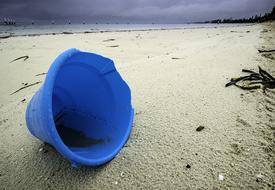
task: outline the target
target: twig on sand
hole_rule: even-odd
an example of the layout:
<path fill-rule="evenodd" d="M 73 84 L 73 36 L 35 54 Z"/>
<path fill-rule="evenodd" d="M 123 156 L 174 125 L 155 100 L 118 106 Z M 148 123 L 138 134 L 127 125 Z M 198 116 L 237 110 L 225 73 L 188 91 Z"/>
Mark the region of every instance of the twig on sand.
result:
<path fill-rule="evenodd" d="M 30 57 L 26 55 L 27 56 L 22 56 L 15 59 L 10 62 L 11 63 L 18 60 L 23 59 L 23 61 L 25 61 Z"/>
<path fill-rule="evenodd" d="M 174 60 L 184 59 L 185 58 L 174 57 L 170 58 Z"/>
<path fill-rule="evenodd" d="M 270 49 L 272 50 L 258 50 L 259 53 L 264 53 L 275 52 L 275 49 Z"/>
<path fill-rule="evenodd" d="M 230 82 L 225 85 L 225 87 L 232 86 L 230 85 L 234 85 L 239 88 L 246 90 L 250 90 L 257 89 L 261 88 L 262 85 L 263 87 L 264 92 L 266 88 L 270 88 L 271 89 L 275 88 L 275 78 L 270 74 L 259 66 L 258 65 L 259 71 L 259 73 L 257 73 L 253 71 L 245 69 L 242 70 L 242 72 L 249 73 L 250 75 L 240 77 L 236 78 L 231 78 Z M 240 82 L 242 82 L 242 84 L 237 84 Z M 250 81 L 246 83 L 245 82 L 245 81 Z"/>
<path fill-rule="evenodd" d="M 103 40 L 103 42 L 115 41 L 116 40 L 112 38 L 110 39 Z"/>
<path fill-rule="evenodd" d="M 43 72 L 43 73 L 36 74 L 35 76 L 39 76 L 47 74 L 48 73 Z"/>
<path fill-rule="evenodd" d="M 38 84 L 42 82 L 43 81 L 40 81 L 33 83 L 22 87 L 10 94 L 11 95 L 12 95 L 24 89 Z"/>
<path fill-rule="evenodd" d="M 109 47 L 119 47 L 119 45 L 113 45 L 111 46 L 106 46 Z"/>

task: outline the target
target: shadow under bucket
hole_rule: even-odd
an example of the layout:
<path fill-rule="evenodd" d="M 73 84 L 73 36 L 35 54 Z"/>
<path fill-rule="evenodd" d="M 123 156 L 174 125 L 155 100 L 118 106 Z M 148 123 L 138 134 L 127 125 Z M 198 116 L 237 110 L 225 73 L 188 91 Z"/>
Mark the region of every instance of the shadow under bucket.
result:
<path fill-rule="evenodd" d="M 30 101 L 27 108 L 26 115 L 27 126 L 31 134 L 43 141 L 53 145 L 59 153 L 72 162 L 72 166 L 84 165 L 97 166 L 112 160 L 126 142 L 129 136 L 132 125 L 134 112 L 131 103 L 131 95 L 129 87 L 121 77 L 115 68 L 113 61 L 107 58 L 91 53 L 84 52 L 74 49 L 69 49 L 58 56 L 51 66 L 43 84 Z"/>

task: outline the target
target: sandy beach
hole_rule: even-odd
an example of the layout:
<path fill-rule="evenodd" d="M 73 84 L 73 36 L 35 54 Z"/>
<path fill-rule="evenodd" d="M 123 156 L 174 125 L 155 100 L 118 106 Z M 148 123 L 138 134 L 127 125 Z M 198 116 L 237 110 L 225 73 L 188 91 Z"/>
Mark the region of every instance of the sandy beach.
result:
<path fill-rule="evenodd" d="M 153 30 L 67 34 L 32 36 L 18 36 L 0 40 L 0 154 L 0 189 L 275 189 L 275 148 L 274 144 L 275 122 L 275 89 L 259 90 L 246 91 L 232 86 L 225 89 L 225 84 L 233 77 L 242 76 L 242 69 L 258 70 L 258 65 L 275 76 L 275 53 L 259 53 L 257 49 L 275 49 L 275 22 L 270 23 L 221 27 L 159 30 Z M 82 167 L 78 169 L 72 168 L 70 162 L 61 157 L 54 149 L 35 138 L 28 131 L 24 118 L 27 103 L 42 84 L 35 85 L 12 94 L 26 83 L 30 84 L 44 80 L 45 75 L 35 75 L 47 72 L 51 63 L 62 51 L 73 47 L 84 51 L 93 52 L 111 58 L 115 63 L 117 69 L 130 86 L 132 94 L 132 103 L 135 109 L 135 117 L 131 135 L 126 145 L 110 163 L 96 168 Z M 30 57 L 26 60 L 10 61 L 25 55 Z M 202 131 L 195 131 L 200 126 L 205 126 Z"/>

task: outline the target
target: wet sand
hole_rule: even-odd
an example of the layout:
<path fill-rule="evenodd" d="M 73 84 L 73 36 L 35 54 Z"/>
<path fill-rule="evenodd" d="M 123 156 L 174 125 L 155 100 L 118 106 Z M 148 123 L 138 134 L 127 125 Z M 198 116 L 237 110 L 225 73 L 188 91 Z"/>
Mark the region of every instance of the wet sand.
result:
<path fill-rule="evenodd" d="M 275 89 L 267 89 L 265 95 L 262 90 L 244 91 L 233 86 L 228 88 L 224 86 L 231 78 L 240 76 L 243 68 L 257 71 L 258 64 L 275 77 L 275 53 L 259 53 L 257 49 L 275 49 L 275 22 L 247 26 L 170 30 L 69 34 L 13 37 L 0 40 L 0 143 L 0 189 L 270 189 L 275 188 L 274 138 L 275 122 Z M 27 83 L 27 85 L 44 80 L 45 75 L 35 75 L 46 72 L 54 58 L 63 51 L 71 47 L 100 54 L 113 59 L 117 68 L 132 90 L 132 102 L 136 112 L 132 132 L 128 142 L 114 160 L 103 166 L 95 168 L 82 167 L 76 170 L 51 147 L 31 136 L 27 129 L 24 118 L 27 103 L 41 84 L 34 85 L 12 94 Z M 25 60 L 10 61 L 25 55 L 30 57 Z"/>

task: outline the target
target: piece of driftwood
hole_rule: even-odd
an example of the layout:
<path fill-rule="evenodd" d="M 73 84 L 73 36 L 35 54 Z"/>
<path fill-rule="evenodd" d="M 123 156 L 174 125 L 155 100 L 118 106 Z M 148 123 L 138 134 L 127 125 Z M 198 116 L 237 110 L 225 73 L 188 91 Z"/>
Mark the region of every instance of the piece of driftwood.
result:
<path fill-rule="evenodd" d="M 26 85 L 22 87 L 10 94 L 11 95 L 12 95 L 24 89 L 38 84 L 42 82 L 40 81 L 34 83 L 27 85 Z"/>
<path fill-rule="evenodd" d="M 11 63 L 18 60 L 23 59 L 23 61 L 25 61 L 30 57 L 26 55 L 27 56 L 22 56 L 15 59 L 10 62 Z"/>
<path fill-rule="evenodd" d="M 268 88 L 272 89 L 275 88 L 275 78 L 270 74 L 259 66 L 258 65 L 259 71 L 258 73 L 250 70 L 244 69 L 242 69 L 242 72 L 249 73 L 249 75 L 236 78 L 231 78 L 230 82 L 229 82 L 224 86 L 227 87 L 233 85 L 237 87 L 245 90 L 249 90 L 258 89 L 262 87 L 263 87 L 264 91 L 267 87 Z M 238 84 L 241 83 L 243 84 Z"/>
<path fill-rule="evenodd" d="M 266 53 L 275 52 L 275 49 L 270 49 L 272 50 L 258 50 L 259 53 Z"/>

